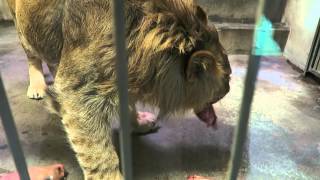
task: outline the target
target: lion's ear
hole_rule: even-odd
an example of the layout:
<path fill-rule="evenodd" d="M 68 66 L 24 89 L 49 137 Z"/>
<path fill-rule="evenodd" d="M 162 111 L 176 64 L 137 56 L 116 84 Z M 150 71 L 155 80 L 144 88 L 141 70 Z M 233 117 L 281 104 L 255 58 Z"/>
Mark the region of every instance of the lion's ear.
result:
<path fill-rule="evenodd" d="M 206 51 L 198 51 L 194 53 L 193 53 L 188 61 L 188 63 L 186 69 L 186 77 L 189 82 L 193 82 L 199 79 L 200 79 L 208 73 L 212 75 L 213 75 L 216 73 L 217 69 L 216 63 L 213 56 L 210 52 Z"/>
<path fill-rule="evenodd" d="M 196 8 L 196 15 L 204 24 L 208 24 L 208 18 L 206 13 L 203 9 L 202 7 L 198 6 Z"/>

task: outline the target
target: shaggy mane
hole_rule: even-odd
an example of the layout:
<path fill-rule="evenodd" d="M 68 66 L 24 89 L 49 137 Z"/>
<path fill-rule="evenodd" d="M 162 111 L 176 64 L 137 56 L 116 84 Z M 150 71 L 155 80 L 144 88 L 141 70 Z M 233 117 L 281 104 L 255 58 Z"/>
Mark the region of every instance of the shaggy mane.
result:
<path fill-rule="evenodd" d="M 142 22 L 138 27 L 134 33 L 135 39 L 140 40 L 139 47 L 151 52 L 155 53 L 174 48 L 178 49 L 180 53 L 184 54 L 191 51 L 196 47 L 197 39 L 204 39 L 200 38 L 205 34 L 208 34 L 208 28 L 205 23 L 197 16 L 197 10 L 198 6 L 194 2 L 193 0 L 154 0 L 144 2 L 143 7 L 144 15 Z M 209 38 L 206 40 L 210 40 L 210 36 Z"/>

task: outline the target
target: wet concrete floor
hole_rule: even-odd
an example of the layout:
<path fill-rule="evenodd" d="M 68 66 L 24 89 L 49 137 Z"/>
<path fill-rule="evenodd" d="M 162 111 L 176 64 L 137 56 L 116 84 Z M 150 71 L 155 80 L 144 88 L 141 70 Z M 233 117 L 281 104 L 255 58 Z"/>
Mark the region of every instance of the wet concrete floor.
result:
<path fill-rule="evenodd" d="M 301 73 L 288 64 L 284 58 L 267 57 L 262 60 L 262 64 L 258 79 L 250 121 L 250 126 L 241 172 L 240 179 L 320 179 L 320 86 L 314 80 L 302 78 Z M 133 138 L 134 169 L 135 179 L 142 180 L 158 179 L 163 180 L 183 180 L 189 175 L 194 174 L 211 176 L 217 179 L 225 179 L 234 129 L 238 118 L 248 57 L 243 55 L 231 55 L 230 60 L 233 70 L 230 93 L 220 102 L 215 105 L 219 119 L 218 124 L 218 130 L 209 129 L 190 112 L 182 117 L 172 117 L 166 121 L 160 122 L 161 128 L 157 133 Z M 26 95 L 28 80 L 26 57 L 18 41 L 17 35 L 12 25 L 0 25 L 0 68 L 15 119 L 26 158 L 29 165 L 45 165 L 60 162 L 64 163 L 70 174 L 69 179 L 75 180 L 82 179 L 82 175 L 73 153 L 66 140 L 66 136 L 61 127 L 59 120 L 48 114 L 45 109 L 42 101 L 29 100 Z M 10 153 L 2 126 L 0 126 L 0 173 L 15 170 L 14 164 Z"/>

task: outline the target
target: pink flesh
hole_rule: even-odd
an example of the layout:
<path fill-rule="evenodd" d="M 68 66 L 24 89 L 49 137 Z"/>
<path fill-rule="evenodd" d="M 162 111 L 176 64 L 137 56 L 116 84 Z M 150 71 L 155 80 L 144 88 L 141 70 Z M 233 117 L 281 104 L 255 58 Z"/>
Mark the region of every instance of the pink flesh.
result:
<path fill-rule="evenodd" d="M 196 112 L 196 114 L 200 120 L 207 124 L 208 127 L 212 127 L 216 128 L 217 117 L 213 106 L 210 104 L 208 104 L 205 108 L 201 109 L 203 110 L 199 112 Z"/>
<path fill-rule="evenodd" d="M 189 176 L 188 175 L 187 180 L 214 180 L 212 178 L 200 176 L 194 175 L 193 176 Z"/>

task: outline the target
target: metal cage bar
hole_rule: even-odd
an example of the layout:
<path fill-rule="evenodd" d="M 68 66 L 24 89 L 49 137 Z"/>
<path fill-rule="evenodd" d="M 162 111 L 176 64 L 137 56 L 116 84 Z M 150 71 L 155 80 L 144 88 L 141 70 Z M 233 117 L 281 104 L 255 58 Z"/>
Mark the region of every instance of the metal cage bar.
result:
<path fill-rule="evenodd" d="M 120 142 L 121 158 L 122 172 L 125 180 L 132 180 L 132 169 L 131 132 L 131 125 L 129 117 L 128 100 L 128 60 L 126 48 L 125 27 L 125 14 L 124 7 L 125 9 L 124 0 L 113 0 L 114 7 L 113 5 L 114 25 L 114 30 L 116 46 L 117 72 L 117 83 L 119 95 L 120 109 L 119 113 L 120 121 Z"/>
<path fill-rule="evenodd" d="M 256 19 L 256 24 L 251 55 L 249 59 L 247 72 L 246 75 L 242 99 L 240 112 L 239 119 L 236 129 L 236 133 L 234 135 L 234 142 L 232 146 L 231 158 L 229 163 L 228 180 L 237 180 L 238 174 L 241 164 L 242 154 L 243 156 L 244 145 L 247 137 L 247 133 L 249 121 L 251 107 L 253 99 L 255 89 L 255 85 L 260 65 L 261 55 L 257 55 L 256 53 L 258 49 L 264 47 L 256 47 L 256 35 L 258 30 L 262 31 L 265 29 L 257 29 L 260 18 L 264 15 L 272 21 L 272 19 L 268 16 L 272 16 L 269 11 L 281 7 L 279 4 L 282 3 L 286 3 L 286 1 L 280 0 L 275 1 L 265 0 L 260 0 L 259 3 Z"/>
<path fill-rule="evenodd" d="M 306 76 L 308 72 L 312 71 L 313 69 L 311 68 L 315 67 L 314 64 L 316 62 L 315 58 L 316 59 L 318 49 L 320 49 L 320 18 L 319 18 L 317 27 L 315 33 L 314 37 L 309 54 L 307 64 L 305 67 L 303 75 Z"/>
<path fill-rule="evenodd" d="M 3 126 L 7 139 L 15 164 L 15 165 L 20 177 L 20 179 L 25 180 L 30 180 L 25 159 L 20 143 L 19 138 L 15 124 L 13 118 L 10 108 L 9 104 L 5 91 L 4 85 L 0 73 L 0 117 L 2 118 L 2 122 Z"/>
<path fill-rule="evenodd" d="M 260 56 L 256 56 L 252 55 L 249 60 L 248 68 L 245 83 L 245 88 L 244 88 L 242 100 L 240 114 L 238 124 L 236 128 L 236 132 L 234 136 L 234 141 L 232 147 L 232 153 L 230 163 L 229 176 L 228 180 L 236 180 L 237 178 L 241 163 L 242 156 L 243 154 L 243 150 L 247 135 L 247 131 L 248 127 L 250 112 L 252 102 L 255 89 L 255 83 L 260 63 Z"/>
<path fill-rule="evenodd" d="M 239 119 L 236 129 L 236 133 L 234 135 L 230 161 L 229 164 L 228 180 L 236 180 L 238 175 L 241 164 L 243 154 L 244 146 L 246 140 L 248 128 L 250 113 L 252 103 L 255 89 L 255 84 L 260 64 L 260 60 L 261 56 L 256 56 L 255 54 L 256 36 L 253 37 L 251 57 L 249 59 L 247 72 L 246 75 L 243 93 L 240 112 Z M 264 8 L 265 2 L 264 0 L 260 0 L 259 3 L 256 19 L 256 23 L 255 30 L 254 34 L 257 34 L 257 25 L 262 14 Z"/>

